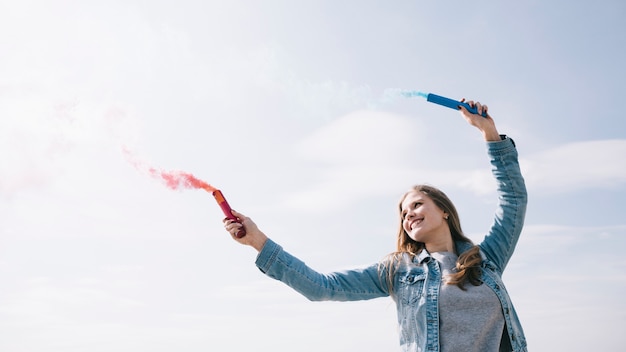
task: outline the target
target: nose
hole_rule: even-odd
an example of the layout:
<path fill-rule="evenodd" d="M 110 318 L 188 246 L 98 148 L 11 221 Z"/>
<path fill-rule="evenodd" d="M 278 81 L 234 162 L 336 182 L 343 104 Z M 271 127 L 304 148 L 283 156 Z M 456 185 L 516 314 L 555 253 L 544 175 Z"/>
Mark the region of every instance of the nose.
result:
<path fill-rule="evenodd" d="M 413 210 L 408 210 L 406 214 L 405 218 L 408 220 L 412 219 L 415 215 Z"/>

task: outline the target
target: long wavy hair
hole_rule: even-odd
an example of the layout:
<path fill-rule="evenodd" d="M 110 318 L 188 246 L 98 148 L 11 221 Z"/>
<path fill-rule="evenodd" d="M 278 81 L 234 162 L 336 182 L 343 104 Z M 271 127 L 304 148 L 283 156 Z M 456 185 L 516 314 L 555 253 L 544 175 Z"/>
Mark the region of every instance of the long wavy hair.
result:
<path fill-rule="evenodd" d="M 472 244 L 471 248 L 462 253 L 457 253 L 458 257 L 456 264 L 456 272 L 449 275 L 445 283 L 455 285 L 465 291 L 464 284 L 468 282 L 475 286 L 481 285 L 481 270 L 480 265 L 482 260 L 478 246 L 473 244 L 471 240 L 463 234 L 458 213 L 454 205 L 444 192 L 430 185 L 423 184 L 415 186 L 401 197 L 399 204 L 400 224 L 397 237 L 397 251 L 390 254 L 384 262 L 388 265 L 387 276 L 387 282 L 391 292 L 393 288 L 394 276 L 396 271 L 403 261 L 402 258 L 408 254 L 411 259 L 422 252 L 425 248 L 425 244 L 411 239 L 404 229 L 402 215 L 402 203 L 409 193 L 416 192 L 421 192 L 432 200 L 436 206 L 448 214 L 447 222 L 454 242 L 460 241 Z"/>

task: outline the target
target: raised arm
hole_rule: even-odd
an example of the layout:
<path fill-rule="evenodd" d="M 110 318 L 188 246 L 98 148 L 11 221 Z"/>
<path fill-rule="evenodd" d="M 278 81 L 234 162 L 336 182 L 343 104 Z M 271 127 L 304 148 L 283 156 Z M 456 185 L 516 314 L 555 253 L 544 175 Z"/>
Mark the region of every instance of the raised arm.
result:
<path fill-rule="evenodd" d="M 514 142 L 510 138 L 500 135 L 491 116 L 483 117 L 479 115 L 482 111 L 488 108 L 477 103 L 478 114 L 471 114 L 464 107 L 460 108 L 463 116 L 469 123 L 479 129 L 487 143 L 488 153 L 492 167 L 492 172 L 497 182 L 498 203 L 493 223 L 483 242 L 479 244 L 482 251 L 497 267 L 499 271 L 503 272 L 513 253 L 521 233 L 525 217 L 527 202 L 527 193 L 524 181 L 520 170 L 517 151 Z M 474 102 L 467 102 L 473 107 Z"/>

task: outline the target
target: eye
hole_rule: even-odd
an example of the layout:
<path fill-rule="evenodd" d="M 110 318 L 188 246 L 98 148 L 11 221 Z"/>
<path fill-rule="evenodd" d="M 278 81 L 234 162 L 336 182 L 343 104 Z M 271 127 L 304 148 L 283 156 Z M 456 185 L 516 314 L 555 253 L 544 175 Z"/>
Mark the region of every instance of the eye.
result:
<path fill-rule="evenodd" d="M 417 201 L 412 203 L 408 206 L 408 209 L 412 210 L 417 208 L 424 204 L 420 201 Z M 403 209 L 401 213 L 401 218 L 404 219 L 406 218 L 407 214 L 407 209 Z"/>

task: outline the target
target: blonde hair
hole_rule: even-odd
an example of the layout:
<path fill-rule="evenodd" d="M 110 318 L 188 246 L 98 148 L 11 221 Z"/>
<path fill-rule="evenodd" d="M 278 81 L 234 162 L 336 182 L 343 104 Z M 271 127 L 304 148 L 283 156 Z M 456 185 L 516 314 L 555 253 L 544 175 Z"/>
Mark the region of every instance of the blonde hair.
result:
<path fill-rule="evenodd" d="M 481 278 L 481 270 L 480 265 L 482 260 L 478 246 L 473 244 L 471 240 L 463 234 L 458 213 L 454 205 L 444 192 L 430 185 L 421 184 L 415 186 L 401 197 L 399 204 L 400 224 L 397 237 L 397 251 L 392 253 L 383 261 L 388 268 L 386 275 L 389 288 L 391 293 L 393 290 L 393 281 L 395 273 L 402 261 L 402 257 L 407 254 L 412 258 L 420 253 L 425 247 L 424 243 L 416 241 L 410 238 L 404 229 L 402 223 L 402 203 L 409 193 L 416 192 L 421 192 L 432 200 L 436 206 L 449 215 L 446 221 L 450 229 L 452 239 L 455 243 L 459 241 L 471 244 L 471 248 L 462 253 L 457 253 L 458 257 L 456 264 L 456 273 L 450 274 L 445 283 L 455 285 L 464 290 L 463 285 L 469 281 L 473 286 L 478 286 L 482 283 Z"/>

